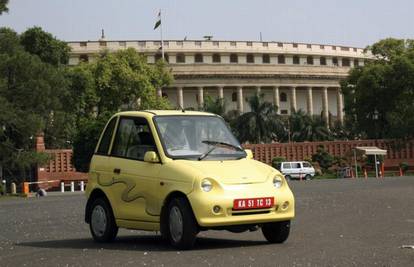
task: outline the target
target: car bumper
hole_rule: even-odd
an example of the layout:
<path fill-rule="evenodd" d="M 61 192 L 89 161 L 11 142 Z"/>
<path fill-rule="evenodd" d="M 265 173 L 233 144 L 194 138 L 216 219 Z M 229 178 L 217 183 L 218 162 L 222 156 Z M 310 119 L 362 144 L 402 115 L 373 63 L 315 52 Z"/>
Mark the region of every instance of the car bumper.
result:
<path fill-rule="evenodd" d="M 231 185 L 225 186 L 217 190 L 213 190 L 210 192 L 204 192 L 200 189 L 194 191 L 188 195 L 189 200 L 198 223 L 201 227 L 211 227 L 250 224 L 258 224 L 272 222 L 289 220 L 293 219 L 295 214 L 294 199 L 292 192 L 286 184 L 281 188 L 277 189 L 267 184 L 249 184 L 245 185 Z M 239 210 L 233 210 L 233 199 L 259 198 L 261 197 L 274 197 L 274 204 L 271 208 Z M 213 209 L 216 206 L 220 206 L 220 211 L 215 213 Z M 283 205 L 288 203 L 287 208 Z"/>

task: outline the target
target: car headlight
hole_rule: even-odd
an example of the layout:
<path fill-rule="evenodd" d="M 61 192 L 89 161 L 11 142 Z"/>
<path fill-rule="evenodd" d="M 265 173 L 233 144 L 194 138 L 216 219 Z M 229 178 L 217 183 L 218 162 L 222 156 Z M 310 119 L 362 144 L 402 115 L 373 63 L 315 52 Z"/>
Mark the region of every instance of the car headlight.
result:
<path fill-rule="evenodd" d="M 276 188 L 280 188 L 282 186 L 283 182 L 282 178 L 281 178 L 277 176 L 276 175 L 273 179 L 273 184 L 275 187 Z"/>
<path fill-rule="evenodd" d="M 208 192 L 212 190 L 213 186 L 210 180 L 206 179 L 203 179 L 201 183 L 201 187 L 203 191 Z"/>

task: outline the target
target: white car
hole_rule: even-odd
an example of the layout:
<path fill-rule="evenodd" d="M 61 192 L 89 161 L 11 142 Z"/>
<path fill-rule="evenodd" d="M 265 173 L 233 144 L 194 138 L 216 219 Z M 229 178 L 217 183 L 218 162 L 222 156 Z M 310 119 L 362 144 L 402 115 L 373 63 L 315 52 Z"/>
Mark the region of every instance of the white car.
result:
<path fill-rule="evenodd" d="M 315 175 L 315 170 L 312 165 L 308 162 L 304 161 L 295 161 L 293 162 L 281 162 L 277 164 L 276 168 L 284 175 L 286 179 L 300 179 L 311 180 Z"/>

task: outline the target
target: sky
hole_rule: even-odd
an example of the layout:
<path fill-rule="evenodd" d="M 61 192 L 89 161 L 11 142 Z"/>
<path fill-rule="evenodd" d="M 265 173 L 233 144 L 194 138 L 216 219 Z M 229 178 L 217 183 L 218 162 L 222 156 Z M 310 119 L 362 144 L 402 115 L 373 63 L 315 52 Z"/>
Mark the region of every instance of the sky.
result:
<path fill-rule="evenodd" d="M 389 37 L 414 39 L 414 0 L 206 0 L 202 1 L 196 0 L 10 0 L 9 12 L 0 16 L 0 27 L 7 26 L 20 33 L 31 26 L 39 26 L 60 39 L 67 41 L 75 41 L 98 40 L 103 29 L 108 40 L 158 40 L 161 33 L 157 30 L 153 30 L 158 11 L 162 9 L 162 23 L 164 39 L 180 40 L 186 37 L 190 40 L 201 39 L 206 35 L 212 35 L 215 40 L 259 40 L 261 34 L 264 41 L 296 42 L 365 47 L 381 39 Z"/>

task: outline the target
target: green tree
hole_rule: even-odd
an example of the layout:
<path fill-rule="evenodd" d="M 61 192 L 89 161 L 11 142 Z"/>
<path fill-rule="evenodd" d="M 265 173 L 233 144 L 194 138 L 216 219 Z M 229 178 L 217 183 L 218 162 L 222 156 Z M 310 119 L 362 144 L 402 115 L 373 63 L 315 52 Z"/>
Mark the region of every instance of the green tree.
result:
<path fill-rule="evenodd" d="M 256 94 L 248 99 L 248 103 L 252 111 L 244 113 L 236 119 L 232 126 L 236 129 L 236 133 L 241 142 L 260 143 L 264 143 L 279 139 L 286 131 L 281 118 L 277 113 L 277 108 L 271 103 L 264 101 L 264 95 Z"/>
<path fill-rule="evenodd" d="M 0 0 L 0 15 L 4 12 L 8 12 L 8 8 L 7 7 L 9 0 Z"/>
<path fill-rule="evenodd" d="M 348 121 L 352 122 L 355 126 L 360 131 L 359 135 L 371 138 L 412 138 L 414 135 L 414 120 L 411 115 L 414 110 L 414 40 L 401 40 L 388 38 L 366 48 L 378 59 L 368 62 L 365 66 L 352 69 L 348 78 L 342 82 L 341 86 L 345 99 L 345 109 Z"/>
<path fill-rule="evenodd" d="M 314 162 L 318 162 L 320 167 L 325 171 L 329 169 L 328 168 L 332 166 L 334 162 L 334 157 L 327 152 L 324 147 L 325 146 L 320 145 L 319 147 L 318 145 L 317 152 L 313 155 L 312 156 L 312 161 Z"/>
<path fill-rule="evenodd" d="M 289 122 L 291 135 L 292 140 L 297 142 L 310 141 L 323 141 L 332 139 L 331 134 L 329 130 L 325 121 L 321 117 L 317 116 L 312 117 L 307 114 L 302 110 L 293 111 L 292 112 L 289 118 Z"/>
<path fill-rule="evenodd" d="M 225 102 L 225 100 L 223 99 L 218 98 L 214 99 L 213 97 L 209 96 L 207 96 L 204 101 L 203 106 L 203 111 L 213 113 L 218 115 L 222 117 L 224 117 L 226 113 Z"/>

